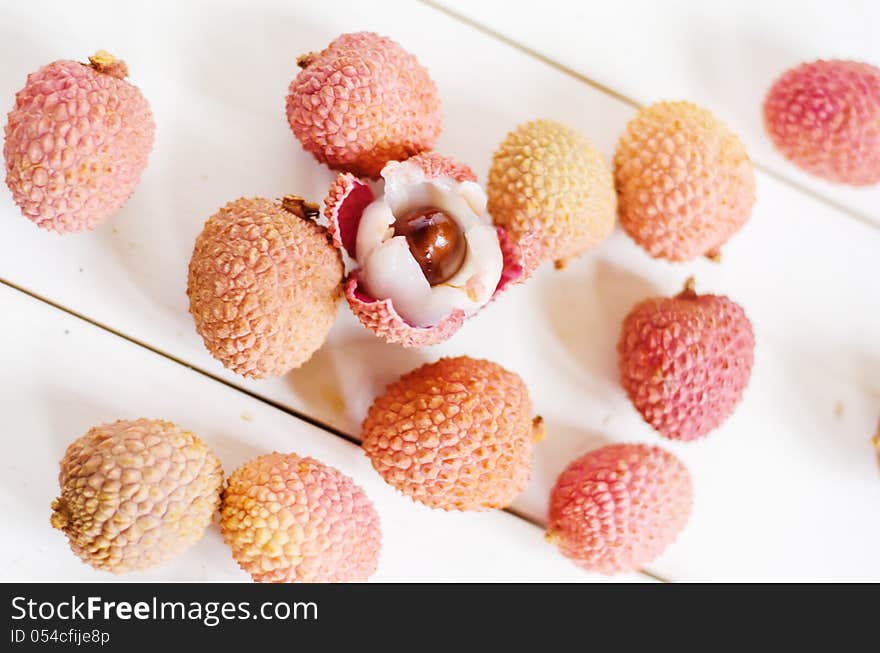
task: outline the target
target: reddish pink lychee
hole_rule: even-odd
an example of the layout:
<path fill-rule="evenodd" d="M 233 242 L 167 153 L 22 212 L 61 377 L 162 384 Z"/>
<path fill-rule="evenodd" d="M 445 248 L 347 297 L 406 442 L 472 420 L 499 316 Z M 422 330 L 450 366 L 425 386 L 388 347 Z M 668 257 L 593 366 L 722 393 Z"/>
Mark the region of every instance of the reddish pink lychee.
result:
<path fill-rule="evenodd" d="M 124 81 L 128 69 L 123 63 L 102 50 L 84 64 L 73 61 L 56 61 L 29 75 L 25 87 L 18 93 L 5 130 L 6 183 L 23 214 L 42 228 L 62 233 L 93 229 L 117 211 L 135 190 L 146 164 L 154 140 L 154 122 L 148 103 L 136 86 Z"/>
<path fill-rule="evenodd" d="M 784 156 L 806 171 L 831 181 L 859 186 L 880 182 L 880 68 L 864 63 L 840 60 L 820 61 L 803 64 L 784 73 L 773 85 L 767 95 L 764 105 L 765 126 L 774 143 Z"/>
<path fill-rule="evenodd" d="M 586 570 L 606 574 L 634 571 L 655 559 L 671 544 L 685 527 L 691 511 L 693 490 L 689 471 L 676 456 L 658 447 L 639 444 L 613 444 L 593 451 L 572 462 L 559 476 L 551 493 L 547 533 L 547 540 L 556 544 L 564 555 Z"/>
<path fill-rule="evenodd" d="M 439 135 L 441 122 L 440 103 L 435 84 L 424 67 L 408 52 L 392 40 L 369 32 L 342 34 L 323 51 L 299 57 L 298 63 L 302 69 L 290 85 L 287 100 L 287 115 L 291 128 L 306 150 L 333 169 L 350 172 L 358 176 L 376 178 L 387 162 L 394 160 L 400 161 L 432 147 Z"/>
<path fill-rule="evenodd" d="M 690 279 L 683 292 L 672 298 L 650 298 L 636 305 L 624 320 L 618 347 L 622 385 L 636 408 L 645 420 L 662 435 L 671 439 L 688 441 L 704 436 L 728 418 L 738 403 L 749 381 L 754 357 L 754 337 L 751 324 L 740 306 L 726 297 L 714 295 L 697 295 Z"/>

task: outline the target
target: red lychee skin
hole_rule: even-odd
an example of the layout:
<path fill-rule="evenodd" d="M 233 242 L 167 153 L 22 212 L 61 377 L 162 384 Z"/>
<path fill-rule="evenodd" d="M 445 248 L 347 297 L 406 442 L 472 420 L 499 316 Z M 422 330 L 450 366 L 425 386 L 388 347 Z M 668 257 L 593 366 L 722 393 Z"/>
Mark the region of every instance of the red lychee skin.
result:
<path fill-rule="evenodd" d="M 364 326 L 386 341 L 406 347 L 422 347 L 442 343 L 454 335 L 462 326 L 466 317 L 463 311 L 455 310 L 437 324 L 430 327 L 419 327 L 411 325 L 399 315 L 390 299 L 378 300 L 370 296 L 359 284 L 358 271 L 354 269 L 348 276 L 345 285 L 345 296 L 353 313 Z M 357 229 L 364 209 L 374 200 L 374 194 L 370 187 L 350 173 L 342 173 L 334 181 L 324 202 L 329 231 L 336 246 L 347 253 L 351 258 L 355 257 Z M 514 284 L 523 282 L 540 263 L 543 256 L 540 234 L 526 234 L 515 242 L 507 236 L 504 227 L 497 228 L 503 259 L 502 275 L 492 299 Z M 420 165 L 429 179 L 445 176 L 457 181 L 476 181 L 476 175 L 469 166 L 432 152 L 425 152 L 409 158 L 408 162 Z"/>
<path fill-rule="evenodd" d="M 366 494 L 351 478 L 315 459 L 292 454 L 270 453 L 247 462 L 230 475 L 222 500 L 221 513 L 221 531 L 239 566 L 258 582 L 364 582 L 376 571 L 381 545 L 381 533 L 378 515 Z"/>
<path fill-rule="evenodd" d="M 636 305 L 624 320 L 618 347 L 621 382 L 632 403 L 648 424 L 668 439 L 689 441 L 704 436 L 729 417 L 739 402 L 749 380 L 754 358 L 754 337 L 751 324 L 741 307 L 726 297 L 714 295 L 697 295 L 690 285 L 674 298 L 650 298 Z"/>
<path fill-rule="evenodd" d="M 41 228 L 61 233 L 75 232 L 94 229 L 122 207 L 138 185 L 154 141 L 154 121 L 148 104 L 139 89 L 122 79 L 127 72 L 124 63 L 99 52 L 89 65 L 71 61 L 56 61 L 29 75 L 25 87 L 17 93 L 15 105 L 9 114 L 5 132 L 6 183 L 23 214 Z"/>
<path fill-rule="evenodd" d="M 676 456 L 658 447 L 641 444 L 612 444 L 590 452 L 570 464 L 559 476 L 551 492 L 547 536 L 548 541 L 557 544 L 561 553 L 586 570 L 609 575 L 635 571 L 662 554 L 684 528 L 691 512 L 693 491 L 689 471 Z"/>
<path fill-rule="evenodd" d="M 289 86 L 286 109 L 289 125 L 306 150 L 333 169 L 350 172 L 358 176 L 376 178 L 386 163 L 393 160 L 400 161 L 432 147 L 440 133 L 441 121 L 440 103 L 436 86 L 426 70 L 413 56 L 392 40 L 369 32 L 342 34 L 320 53 L 313 53 L 300 58 L 301 71 Z"/>
<path fill-rule="evenodd" d="M 803 64 L 784 73 L 769 90 L 764 105 L 764 118 L 767 131 L 776 146 L 785 157 L 806 171 L 833 182 L 862 186 L 880 182 L 880 68 L 864 63 L 840 60 L 820 61 Z"/>
<path fill-rule="evenodd" d="M 448 510 L 483 510 L 505 507 L 524 489 L 530 475 L 532 443 L 541 436 L 540 419 L 532 419 L 532 407 L 527 388 L 519 376 L 492 362 L 463 357 L 445 359 L 419 367 L 388 387 L 373 403 L 363 424 L 362 446 L 375 468 L 386 482 L 413 499 L 430 507 Z"/>

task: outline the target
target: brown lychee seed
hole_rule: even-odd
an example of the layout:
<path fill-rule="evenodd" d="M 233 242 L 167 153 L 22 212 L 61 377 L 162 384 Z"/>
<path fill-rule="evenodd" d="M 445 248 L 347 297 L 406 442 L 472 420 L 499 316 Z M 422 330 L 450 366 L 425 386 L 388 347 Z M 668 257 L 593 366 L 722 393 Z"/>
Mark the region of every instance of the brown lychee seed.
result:
<path fill-rule="evenodd" d="M 413 255 L 420 266 L 428 282 L 432 286 L 444 283 L 457 273 L 464 261 L 467 250 L 466 241 L 456 220 L 440 209 L 429 207 L 421 207 L 410 210 L 395 220 L 394 227 L 395 236 L 404 236 Z"/>

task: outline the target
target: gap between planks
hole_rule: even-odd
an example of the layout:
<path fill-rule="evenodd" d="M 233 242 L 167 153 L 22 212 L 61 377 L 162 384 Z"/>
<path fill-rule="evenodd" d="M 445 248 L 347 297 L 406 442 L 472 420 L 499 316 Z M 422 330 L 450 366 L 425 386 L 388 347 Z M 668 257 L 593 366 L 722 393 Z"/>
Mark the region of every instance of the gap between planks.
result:
<path fill-rule="evenodd" d="M 251 390 L 239 386 L 206 370 L 190 364 L 141 340 L 125 334 L 116 329 L 40 295 L 6 279 L 0 278 L 0 284 L 10 289 L 62 312 L 154 354 L 225 386 L 250 398 L 331 434 L 359 447 L 361 442 L 353 436 L 327 423 L 288 407 L 277 401 L 262 396 Z M 513 508 L 502 509 L 510 515 L 544 531 L 547 525 L 526 515 Z M 669 583 L 674 581 L 644 568 L 635 572 L 655 581 Z"/>
<path fill-rule="evenodd" d="M 577 81 L 587 85 L 604 94 L 636 110 L 643 108 L 641 103 L 551 58 L 544 54 L 497 31 L 482 23 L 449 8 L 432 0 L 419 0 L 422 4 L 443 14 L 532 58 Z M 764 165 L 752 160 L 755 169 L 777 181 L 788 186 L 825 205 L 841 213 L 846 217 L 869 227 L 880 230 L 880 226 L 869 215 L 850 208 L 798 182 L 792 180 Z"/>

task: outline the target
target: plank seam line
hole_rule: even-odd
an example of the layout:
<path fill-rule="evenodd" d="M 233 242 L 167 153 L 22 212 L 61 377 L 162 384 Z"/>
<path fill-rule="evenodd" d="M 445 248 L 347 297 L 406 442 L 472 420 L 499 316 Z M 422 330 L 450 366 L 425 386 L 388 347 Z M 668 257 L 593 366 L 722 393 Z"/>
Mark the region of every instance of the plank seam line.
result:
<path fill-rule="evenodd" d="M 179 358 L 76 311 L 38 294 L 6 279 L 0 278 L 0 284 L 119 338 L 141 348 L 245 395 L 252 399 L 264 404 L 360 447 L 360 441 L 343 431 L 312 417 L 290 408 L 281 403 L 258 394 L 253 391 L 239 386 L 210 372 L 190 364 Z M 504 508 L 504 512 L 544 531 L 544 524 L 512 508 Z M 671 582 L 670 580 L 648 570 L 639 570 L 636 572 L 658 582 Z"/>
<path fill-rule="evenodd" d="M 439 12 L 544 64 L 563 74 L 589 86 L 602 93 L 636 110 L 643 108 L 642 104 L 633 99 L 534 49 L 481 23 L 432 0 L 418 0 L 424 5 Z M 868 214 L 857 211 L 802 184 L 786 177 L 780 173 L 752 159 L 755 169 L 777 181 L 841 213 L 848 218 L 876 230 L 880 230 L 880 226 Z"/>

